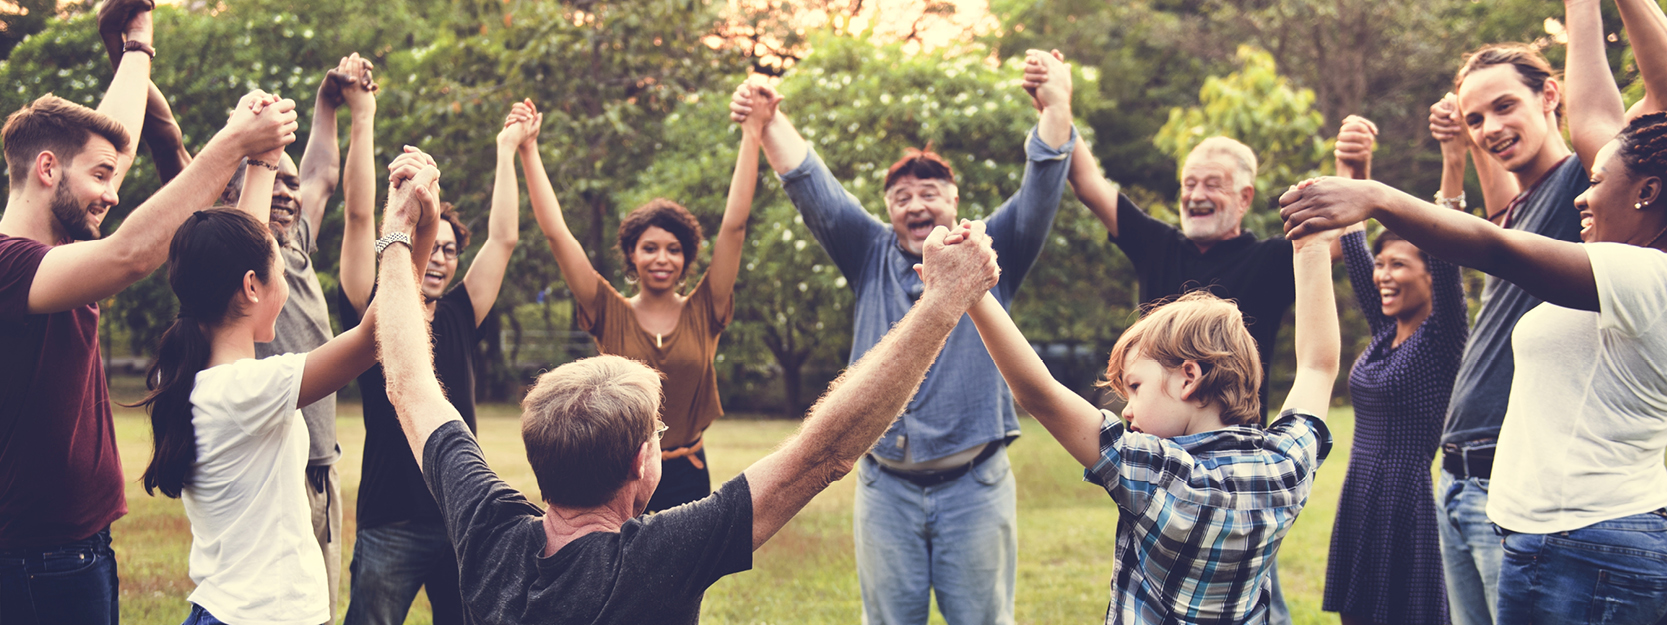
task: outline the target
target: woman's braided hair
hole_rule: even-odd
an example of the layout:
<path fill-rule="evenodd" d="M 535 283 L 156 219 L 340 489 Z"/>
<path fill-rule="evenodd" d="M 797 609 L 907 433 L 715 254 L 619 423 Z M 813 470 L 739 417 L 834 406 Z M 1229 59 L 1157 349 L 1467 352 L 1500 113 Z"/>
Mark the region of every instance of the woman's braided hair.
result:
<path fill-rule="evenodd" d="M 1659 177 L 1667 180 L 1667 113 L 1658 112 L 1641 116 L 1633 120 L 1622 130 L 1617 139 L 1619 143 L 1618 155 L 1626 166 L 1634 175 Z"/>

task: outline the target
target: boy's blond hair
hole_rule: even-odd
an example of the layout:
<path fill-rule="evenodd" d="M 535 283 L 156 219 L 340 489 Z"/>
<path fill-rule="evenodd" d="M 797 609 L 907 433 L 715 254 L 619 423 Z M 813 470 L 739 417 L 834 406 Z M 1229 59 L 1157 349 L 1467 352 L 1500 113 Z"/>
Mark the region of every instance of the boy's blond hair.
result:
<path fill-rule="evenodd" d="M 1196 361 L 1202 372 L 1193 400 L 1219 403 L 1222 407 L 1221 421 L 1229 425 L 1249 425 L 1261 421 L 1259 387 L 1263 374 L 1256 344 L 1246 328 L 1242 314 L 1235 304 L 1202 289 L 1183 295 L 1171 302 L 1159 304 L 1147 310 L 1143 317 L 1122 334 L 1111 353 L 1103 386 L 1110 387 L 1126 400 L 1128 391 L 1122 381 L 1126 361 L 1132 349 L 1169 369 L 1179 368 L 1187 360 Z"/>

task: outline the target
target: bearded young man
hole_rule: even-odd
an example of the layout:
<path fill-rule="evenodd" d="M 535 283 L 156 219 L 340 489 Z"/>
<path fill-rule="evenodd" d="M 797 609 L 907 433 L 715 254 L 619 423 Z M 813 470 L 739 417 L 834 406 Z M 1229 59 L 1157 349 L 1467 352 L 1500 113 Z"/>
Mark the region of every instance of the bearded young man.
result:
<path fill-rule="evenodd" d="M 134 138 L 143 124 L 153 54 L 150 4 L 131 3 L 120 13 L 123 60 L 98 112 L 47 94 L 9 116 L 2 131 L 10 192 L 0 223 L 0 623 L 111 624 L 119 622 L 118 575 L 108 526 L 126 512 L 124 484 L 98 338 L 99 303 L 153 272 L 165 260 L 174 229 L 196 210 L 210 206 L 218 190 L 245 156 L 268 152 L 294 140 L 293 103 L 258 92 L 245 97 L 197 160 L 129 215 L 110 237 L 101 237 L 100 225 L 119 200 L 117 191 L 135 156 Z M 59 569 L 64 561 L 77 563 L 72 570 Z"/>

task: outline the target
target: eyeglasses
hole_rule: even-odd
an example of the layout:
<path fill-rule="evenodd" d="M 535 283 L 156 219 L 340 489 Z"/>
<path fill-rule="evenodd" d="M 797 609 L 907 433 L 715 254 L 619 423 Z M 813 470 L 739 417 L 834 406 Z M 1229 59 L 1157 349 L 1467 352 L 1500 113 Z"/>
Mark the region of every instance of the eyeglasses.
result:
<path fill-rule="evenodd" d="M 662 438 L 664 433 L 669 430 L 669 426 L 662 421 L 656 419 L 656 428 L 654 432 L 654 436 L 657 441 Z"/>
<path fill-rule="evenodd" d="M 436 243 L 431 254 L 438 253 L 442 254 L 445 260 L 454 260 L 458 257 L 459 251 L 455 244 L 442 244 Z"/>

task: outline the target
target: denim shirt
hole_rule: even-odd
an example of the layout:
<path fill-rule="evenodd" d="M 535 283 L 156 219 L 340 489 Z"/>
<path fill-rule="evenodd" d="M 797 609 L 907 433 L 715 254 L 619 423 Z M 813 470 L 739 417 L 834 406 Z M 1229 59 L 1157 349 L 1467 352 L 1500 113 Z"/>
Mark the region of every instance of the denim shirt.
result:
<path fill-rule="evenodd" d="M 912 268 L 922 259 L 901 249 L 892 225 L 865 211 L 856 198 L 846 191 L 811 147 L 803 163 L 780 178 L 787 193 L 809 229 L 842 272 L 856 296 L 851 361 L 858 360 L 907 314 L 923 291 L 923 284 Z M 871 453 L 895 461 L 927 462 L 988 442 L 1018 436 L 1019 428 L 1011 394 L 969 317 L 963 315 L 912 400 Z M 985 221 L 1001 268 L 1001 279 L 992 292 L 1004 308 L 1009 307 L 1016 290 L 1042 250 L 1059 205 L 1077 135 L 1073 127 L 1070 139 L 1058 148 L 1050 148 L 1032 129 L 1026 142 L 1027 163 L 1020 189 Z"/>

